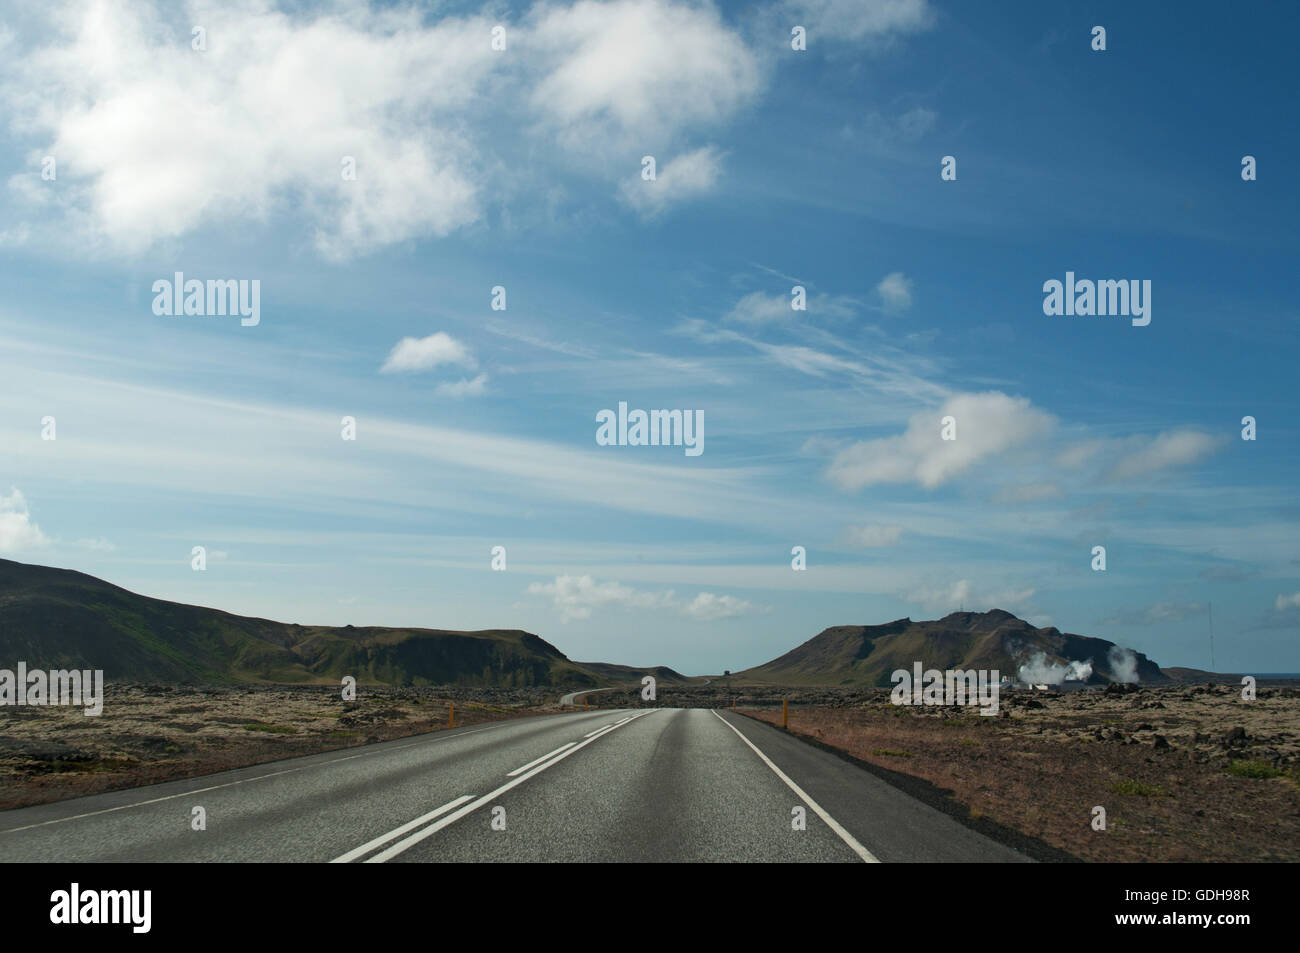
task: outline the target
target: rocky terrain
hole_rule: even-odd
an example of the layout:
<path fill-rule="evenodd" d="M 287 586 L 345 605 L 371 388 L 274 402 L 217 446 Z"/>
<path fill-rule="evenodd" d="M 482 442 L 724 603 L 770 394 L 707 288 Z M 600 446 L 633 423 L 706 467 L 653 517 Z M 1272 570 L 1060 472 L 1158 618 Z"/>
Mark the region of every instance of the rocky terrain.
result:
<path fill-rule="evenodd" d="M 1242 700 L 1240 686 L 1203 685 L 1156 687 L 1116 686 L 1084 692 L 1003 692 L 997 717 L 945 706 L 893 706 L 886 691 L 806 699 L 799 690 L 790 691 L 790 731 L 856 759 L 917 796 L 976 825 L 984 821 L 1012 828 L 1084 861 L 1300 861 L 1300 687 L 1260 687 L 1255 701 Z M 737 702 L 743 712 L 779 725 L 782 711 L 765 696 L 750 700 L 742 695 Z M 1106 830 L 1093 829 L 1096 807 L 1105 809 Z"/>
<path fill-rule="evenodd" d="M 557 693 L 550 689 L 442 688 L 360 688 L 354 702 L 343 702 L 338 687 L 306 686 L 187 687 L 109 683 L 102 716 L 86 717 L 80 709 L 65 707 L 0 707 L 0 810 L 193 776 L 269 761 L 439 730 L 448 726 L 450 708 L 454 704 L 456 726 L 558 710 Z"/>

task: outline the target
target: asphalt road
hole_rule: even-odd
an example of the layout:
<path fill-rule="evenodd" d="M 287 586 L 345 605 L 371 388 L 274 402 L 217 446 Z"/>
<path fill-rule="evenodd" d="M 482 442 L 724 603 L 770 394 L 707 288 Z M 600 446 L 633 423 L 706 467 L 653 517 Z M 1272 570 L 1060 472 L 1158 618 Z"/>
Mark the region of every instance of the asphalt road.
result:
<path fill-rule="evenodd" d="M 608 687 L 571 692 L 565 695 L 560 700 L 560 704 L 566 706 L 576 705 L 578 697 L 601 692 L 613 691 L 617 689 L 613 687 Z"/>
<path fill-rule="evenodd" d="M 741 715 L 698 709 L 646 709 L 565 713 L 466 728 L 267 764 L 198 778 L 0 813 L 0 860 L 15 862 L 249 862 L 611 861 L 798 862 L 1023 861 L 1023 855 L 982 836 L 847 762 Z M 191 822 L 196 805 L 206 811 L 206 830 L 194 831 Z M 807 819 L 804 829 L 795 829 L 799 808 Z"/>

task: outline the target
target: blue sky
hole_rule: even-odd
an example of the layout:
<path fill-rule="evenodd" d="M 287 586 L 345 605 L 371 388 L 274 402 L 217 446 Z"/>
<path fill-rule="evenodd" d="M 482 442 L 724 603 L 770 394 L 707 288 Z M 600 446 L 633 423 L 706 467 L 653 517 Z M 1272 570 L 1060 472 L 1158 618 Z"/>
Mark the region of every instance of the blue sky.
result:
<path fill-rule="evenodd" d="M 1145 5 L 811 0 L 713 5 L 660 0 L 479 6 L 59 3 L 15 14 L 0 34 L 3 178 L 0 210 L 0 556 L 82 570 L 151 595 L 301 623 L 528 628 L 577 659 L 668 665 L 696 674 L 757 665 L 831 626 L 990 608 L 1134 647 L 1165 665 L 1210 666 L 1207 606 L 1211 603 L 1219 670 L 1300 671 L 1300 504 L 1296 500 L 1296 244 L 1294 5 L 1276 2 L 1227 18 L 1219 5 L 1181 4 L 1176 16 Z M 596 413 L 619 405 L 702 411 L 705 449 L 596 445 Z M 1150 280 L 1152 320 L 1044 315 L 1044 281 L 1077 278 Z M 153 283 L 182 271 L 187 278 L 260 281 L 260 323 L 220 315 L 156 316 Z M 807 50 L 790 49 L 793 25 L 807 28 Z M 491 547 L 506 547 L 506 571 L 491 570 Z M 940 180 L 941 157 L 956 158 L 956 180 Z M 806 288 L 807 311 L 790 309 L 793 286 Z M 1257 440 L 1241 440 L 1243 416 L 1257 418 Z M 356 418 L 357 440 L 341 440 L 342 417 Z M 1093 26 L 1106 27 L 1106 51 L 1091 50 Z M 793 546 L 806 547 L 807 570 L 791 569 Z M 190 568 L 196 545 L 208 550 L 207 571 Z M 946 415 L 957 418 L 957 440 L 939 437 Z M 1257 180 L 1242 181 L 1245 155 L 1256 157 Z M 1106 571 L 1090 568 L 1096 545 L 1106 546 Z"/>

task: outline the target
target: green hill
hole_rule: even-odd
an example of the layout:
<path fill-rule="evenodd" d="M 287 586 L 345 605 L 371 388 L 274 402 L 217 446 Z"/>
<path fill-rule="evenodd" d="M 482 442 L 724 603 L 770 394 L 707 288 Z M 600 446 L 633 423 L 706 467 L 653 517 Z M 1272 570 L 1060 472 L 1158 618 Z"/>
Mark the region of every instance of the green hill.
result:
<path fill-rule="evenodd" d="M 735 674 L 737 679 L 751 682 L 838 686 L 889 686 L 892 671 L 911 668 L 919 660 L 928 669 L 996 669 L 1003 675 L 1015 676 L 1019 665 L 1041 652 L 1048 662 L 1093 661 L 1093 682 L 1116 680 L 1108 655 L 1115 644 L 1103 639 L 1063 633 L 1054 627 L 1038 628 L 1001 609 L 984 612 L 956 612 L 936 621 L 916 621 L 906 618 L 875 626 L 852 625 L 831 627 L 772 662 Z M 1169 681 L 1157 665 L 1140 653 L 1135 653 L 1136 671 L 1143 684 Z"/>
<path fill-rule="evenodd" d="M 514 687 L 535 686 L 593 687 L 609 684 L 615 669 L 625 671 L 627 681 L 637 681 L 645 671 L 610 665 L 610 672 L 592 670 L 572 661 L 541 637 L 519 630 L 452 631 L 418 628 L 304 626 L 235 615 L 226 612 L 142 596 L 83 573 L 0 559 L 0 667 L 12 667 L 21 659 L 31 668 L 102 669 L 108 679 L 200 683 L 247 682 L 290 683 L 335 682 L 349 674 L 362 683 Z"/>
<path fill-rule="evenodd" d="M 630 682 L 639 682 L 644 675 L 652 675 L 658 684 L 683 684 L 692 680 L 667 666 L 639 668 L 610 663 L 580 662 L 580 666 L 604 679 L 609 683 Z"/>

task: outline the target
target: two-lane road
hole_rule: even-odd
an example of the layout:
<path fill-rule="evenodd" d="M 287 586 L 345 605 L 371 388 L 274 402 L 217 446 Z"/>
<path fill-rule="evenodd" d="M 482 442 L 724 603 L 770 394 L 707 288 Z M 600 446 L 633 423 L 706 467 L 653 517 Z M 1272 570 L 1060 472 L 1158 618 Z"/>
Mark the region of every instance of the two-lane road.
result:
<path fill-rule="evenodd" d="M 0 858 L 6 861 L 104 862 L 109 861 L 191 862 L 676 861 L 1022 861 L 1025 856 L 984 837 L 860 769 L 764 724 L 730 713 L 696 708 L 575 712 L 466 728 L 277 762 L 200 778 L 0 813 Z M 191 829 L 195 806 L 206 812 L 206 830 Z"/>

